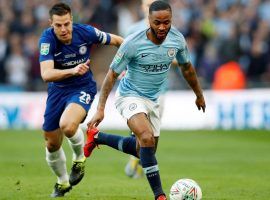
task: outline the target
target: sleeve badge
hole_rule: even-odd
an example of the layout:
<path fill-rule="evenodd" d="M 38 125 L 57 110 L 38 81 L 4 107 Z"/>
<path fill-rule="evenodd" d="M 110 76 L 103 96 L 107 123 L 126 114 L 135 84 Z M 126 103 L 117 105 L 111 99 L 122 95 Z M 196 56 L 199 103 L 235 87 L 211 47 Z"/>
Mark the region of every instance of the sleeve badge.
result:
<path fill-rule="evenodd" d="M 50 43 L 41 43 L 40 52 L 41 55 L 48 55 L 50 47 Z"/>

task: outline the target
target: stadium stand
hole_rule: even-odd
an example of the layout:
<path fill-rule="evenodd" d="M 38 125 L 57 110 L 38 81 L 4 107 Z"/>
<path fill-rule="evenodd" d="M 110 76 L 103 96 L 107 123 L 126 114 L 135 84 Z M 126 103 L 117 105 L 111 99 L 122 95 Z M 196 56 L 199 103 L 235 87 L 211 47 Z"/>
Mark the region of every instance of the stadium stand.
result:
<path fill-rule="evenodd" d="M 188 0 L 169 0 L 173 9 L 175 26 L 184 34 L 187 39 L 192 61 L 197 68 L 198 75 L 202 81 L 204 88 L 210 89 L 213 83 L 215 71 L 226 62 L 234 61 L 238 63 L 245 75 L 247 88 L 262 87 L 270 87 L 270 62 L 269 58 L 270 50 L 270 33 L 269 35 L 270 17 L 268 10 L 270 9 L 270 2 L 263 0 L 254 1 L 248 0 L 232 0 L 228 1 L 218 0 L 208 1 L 204 0 L 200 1 Z M 42 91 L 47 88 L 40 78 L 37 45 L 39 36 L 42 30 L 49 25 L 47 19 L 48 8 L 57 1 L 50 1 L 36 0 L 34 1 L 0 0 L 0 79 L 1 91 L 8 90 L 13 87 L 26 91 Z M 105 31 L 123 34 L 126 29 L 127 25 L 142 18 L 142 14 L 139 7 L 140 3 L 136 0 L 127 1 L 121 0 L 78 0 L 70 1 L 65 1 L 70 4 L 73 10 L 75 22 L 88 23 L 98 27 Z M 93 65 L 93 70 L 97 80 L 98 86 L 100 86 L 112 57 L 115 52 L 106 49 L 96 51 L 93 56 L 93 60 L 97 60 Z M 174 80 L 178 78 L 172 76 L 170 80 L 172 80 L 169 85 L 170 89 L 185 89 L 182 84 L 178 84 L 183 80 Z M 102 56 L 105 52 L 106 56 Z M 98 13 L 105 13 L 101 15 Z"/>

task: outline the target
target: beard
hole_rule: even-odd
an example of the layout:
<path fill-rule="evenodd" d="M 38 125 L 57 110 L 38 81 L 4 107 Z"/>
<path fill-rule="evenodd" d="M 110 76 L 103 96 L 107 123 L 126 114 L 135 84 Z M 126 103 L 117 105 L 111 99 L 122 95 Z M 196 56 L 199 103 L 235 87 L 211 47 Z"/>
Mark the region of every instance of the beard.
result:
<path fill-rule="evenodd" d="M 164 39 L 168 36 L 167 35 L 171 28 L 171 25 L 163 37 L 159 37 L 156 31 L 150 26 L 150 29 L 152 33 L 157 40 L 161 42 L 161 41 L 166 40 Z"/>

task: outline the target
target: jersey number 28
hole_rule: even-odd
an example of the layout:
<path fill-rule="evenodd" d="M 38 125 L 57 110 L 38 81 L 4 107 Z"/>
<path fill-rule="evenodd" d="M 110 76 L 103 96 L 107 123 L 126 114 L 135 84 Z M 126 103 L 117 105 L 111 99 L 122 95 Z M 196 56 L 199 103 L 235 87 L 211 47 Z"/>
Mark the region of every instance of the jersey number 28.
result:
<path fill-rule="evenodd" d="M 79 97 L 80 101 L 81 102 L 85 104 L 89 104 L 91 99 L 91 98 L 90 94 L 85 93 L 87 92 L 82 91 L 80 92 L 81 96 Z"/>

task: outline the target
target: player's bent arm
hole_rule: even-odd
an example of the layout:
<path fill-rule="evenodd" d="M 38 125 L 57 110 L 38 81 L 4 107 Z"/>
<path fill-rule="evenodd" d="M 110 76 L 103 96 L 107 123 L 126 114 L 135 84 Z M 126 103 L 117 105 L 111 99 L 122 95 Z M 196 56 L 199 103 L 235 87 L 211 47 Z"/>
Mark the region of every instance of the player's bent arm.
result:
<path fill-rule="evenodd" d="M 124 40 L 121 36 L 113 35 L 115 34 L 110 34 L 111 38 L 110 45 L 113 45 L 117 47 L 120 47 L 121 43 L 122 44 Z"/>
<path fill-rule="evenodd" d="M 119 74 L 118 74 L 111 69 L 110 68 L 102 84 L 101 90 L 100 93 L 99 101 L 98 103 L 97 110 L 102 111 L 104 111 L 106 102 L 109 95 L 113 87 L 114 86 Z"/>
<path fill-rule="evenodd" d="M 48 61 L 44 61 L 40 62 L 41 74 L 42 79 L 46 82 L 50 82 L 59 81 L 63 80 L 72 76 L 82 75 L 86 73 L 89 69 L 89 66 L 90 60 L 88 60 L 84 63 L 82 63 L 73 68 L 69 69 L 62 70 L 56 69 L 54 67 L 54 61 L 52 60 L 46 60 Z"/>
<path fill-rule="evenodd" d="M 44 61 L 40 62 L 41 74 L 42 79 L 46 82 L 48 82 L 59 81 L 69 77 L 73 76 L 73 72 L 72 69 L 63 70 L 55 69 L 54 68 L 54 61 L 52 60 L 46 60 L 48 61 Z"/>

